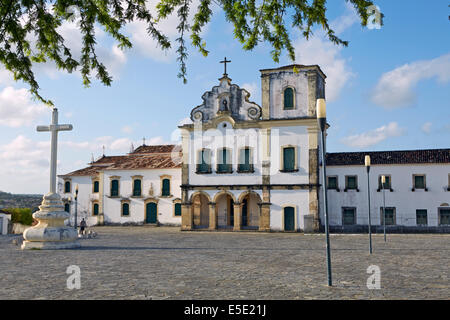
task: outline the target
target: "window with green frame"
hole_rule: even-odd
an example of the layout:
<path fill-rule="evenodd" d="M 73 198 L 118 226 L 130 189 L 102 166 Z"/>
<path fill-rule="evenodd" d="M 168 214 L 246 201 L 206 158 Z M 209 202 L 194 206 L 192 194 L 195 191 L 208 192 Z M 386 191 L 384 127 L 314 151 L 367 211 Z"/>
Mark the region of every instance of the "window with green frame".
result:
<path fill-rule="evenodd" d="M 99 191 L 99 181 L 94 181 L 93 184 L 93 191 L 94 193 L 98 193 Z"/>
<path fill-rule="evenodd" d="M 419 225 L 427 225 L 427 210 L 425 209 L 417 209 L 416 212 L 416 224 Z"/>
<path fill-rule="evenodd" d="M 284 110 L 290 110 L 294 109 L 294 90 L 291 88 L 289 87 L 284 90 Z"/>
<path fill-rule="evenodd" d="M 239 158 L 238 171 L 241 172 L 252 172 L 253 170 L 253 166 L 252 162 L 250 158 L 251 156 L 251 152 L 250 148 L 245 148 L 240 150 Z"/>
<path fill-rule="evenodd" d="M 346 176 L 346 189 L 357 189 L 357 176 Z"/>
<path fill-rule="evenodd" d="M 175 203 L 174 206 L 174 215 L 177 216 L 181 216 L 182 210 L 181 203 Z"/>
<path fill-rule="evenodd" d="M 162 196 L 170 196 L 170 179 L 166 178 L 162 180 L 162 193 L 161 191 Z"/>
<path fill-rule="evenodd" d="M 218 153 L 218 157 L 217 172 L 220 173 L 228 173 L 232 172 L 231 155 L 231 153 L 229 149 L 223 148 L 224 149 L 219 149 Z"/>
<path fill-rule="evenodd" d="M 134 179 L 133 184 L 133 196 L 141 196 L 141 185 L 142 183 L 140 179 Z"/>
<path fill-rule="evenodd" d="M 414 175 L 414 189 L 425 189 L 425 176 L 423 175 Z"/>
<path fill-rule="evenodd" d="M 197 165 L 197 172 L 200 173 L 210 173 L 211 171 L 211 151 L 208 149 L 203 149 L 199 151 L 198 156 L 199 162 Z"/>
<path fill-rule="evenodd" d="M 64 186 L 64 192 L 66 193 L 70 193 L 71 191 L 71 182 L 69 181 L 65 181 Z"/>
<path fill-rule="evenodd" d="M 130 212 L 129 207 L 129 203 L 125 202 L 123 203 L 122 204 L 122 215 L 125 216 L 129 216 Z"/>
<path fill-rule="evenodd" d="M 383 214 L 383 207 L 381 207 L 381 222 L 383 225 L 383 220 L 385 215 L 386 219 L 386 225 L 394 225 L 396 224 L 395 221 L 396 220 L 395 215 L 395 208 L 385 208 L 385 212 L 384 217 Z"/>
<path fill-rule="evenodd" d="M 356 223 L 356 209 L 354 208 L 343 208 L 342 215 L 343 213 L 343 225 L 355 225 Z"/>
<path fill-rule="evenodd" d="M 338 189 L 338 185 L 337 178 L 336 176 L 330 176 L 328 177 L 327 178 L 327 189 L 336 189 L 334 190 Z"/>
<path fill-rule="evenodd" d="M 110 196 L 114 197 L 119 196 L 119 180 L 115 179 L 111 181 L 111 189 Z"/>
<path fill-rule="evenodd" d="M 99 205 L 98 203 L 94 203 L 93 206 L 93 215 L 96 216 L 99 214 Z"/>
<path fill-rule="evenodd" d="M 70 204 L 69 203 L 65 203 L 64 206 L 64 210 L 69 213 L 70 213 Z"/>
<path fill-rule="evenodd" d="M 439 208 L 439 225 L 450 225 L 450 209 L 445 209 L 441 208 L 440 210 Z"/>
<path fill-rule="evenodd" d="M 283 148 L 283 171 L 295 171 L 295 148 L 293 147 L 287 147 Z"/>
<path fill-rule="evenodd" d="M 385 182 L 383 186 L 381 181 L 382 177 L 381 174 L 378 178 L 378 189 L 391 189 L 391 177 L 387 175 L 385 175 Z"/>

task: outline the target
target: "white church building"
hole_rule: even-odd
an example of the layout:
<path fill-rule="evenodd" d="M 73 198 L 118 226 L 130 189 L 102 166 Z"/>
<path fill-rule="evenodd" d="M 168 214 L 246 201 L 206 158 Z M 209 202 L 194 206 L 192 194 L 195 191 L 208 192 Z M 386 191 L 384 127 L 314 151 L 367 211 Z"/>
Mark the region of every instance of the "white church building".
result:
<path fill-rule="evenodd" d="M 203 103 L 191 110 L 192 123 L 181 126 L 181 145 L 141 146 L 124 156 L 104 156 L 87 167 L 59 177 L 59 191 L 73 220 L 76 208 L 79 222 L 83 217 L 89 225 L 106 224 L 143 224 L 180 226 L 182 230 L 241 230 L 307 232 L 323 230 L 322 182 L 319 178 L 320 163 L 319 152 L 319 131 L 316 115 L 316 99 L 325 98 L 325 76 L 319 66 L 290 65 L 278 68 L 261 70 L 262 101 L 260 106 L 249 100 L 251 94 L 232 82 L 226 73 L 219 80 L 219 84 L 203 94 Z M 338 153 L 327 153 L 327 187 L 330 228 L 336 232 L 359 232 L 368 230 L 368 208 L 367 174 L 364 164 L 364 155 L 371 155 L 372 167 L 370 172 L 371 222 L 375 229 L 383 225 L 381 210 L 385 202 L 386 224 L 390 231 L 450 232 L 450 149 Z M 381 175 L 387 176 L 383 198 L 379 180 Z M 79 189 L 76 206 L 74 201 L 76 185 Z"/>

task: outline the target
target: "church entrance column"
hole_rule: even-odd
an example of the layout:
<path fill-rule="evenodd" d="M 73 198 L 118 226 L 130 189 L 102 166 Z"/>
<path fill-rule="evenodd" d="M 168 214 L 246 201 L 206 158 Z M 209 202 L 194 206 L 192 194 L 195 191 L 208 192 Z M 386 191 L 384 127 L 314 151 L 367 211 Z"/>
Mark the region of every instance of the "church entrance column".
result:
<path fill-rule="evenodd" d="M 242 207 L 240 203 L 234 203 L 234 225 L 233 229 L 234 231 L 238 231 L 241 230 L 241 209 Z"/>
<path fill-rule="evenodd" d="M 218 220 L 216 207 L 216 203 L 212 202 L 210 202 L 209 205 L 209 229 L 212 230 L 216 230 L 217 228 L 217 220 Z"/>
<path fill-rule="evenodd" d="M 190 203 L 185 203 L 183 204 L 182 205 L 182 227 L 181 229 L 186 231 L 194 229 L 193 228 L 193 218 L 192 214 L 191 205 Z"/>

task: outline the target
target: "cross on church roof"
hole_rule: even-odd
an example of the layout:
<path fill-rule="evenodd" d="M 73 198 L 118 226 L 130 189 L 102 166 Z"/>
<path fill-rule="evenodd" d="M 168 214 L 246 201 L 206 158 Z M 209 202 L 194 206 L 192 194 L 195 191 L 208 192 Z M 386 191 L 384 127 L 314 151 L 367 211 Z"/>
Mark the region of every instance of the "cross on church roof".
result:
<path fill-rule="evenodd" d="M 226 56 L 223 61 L 220 61 L 220 63 L 224 63 L 224 74 L 222 75 L 227 76 L 228 76 L 226 66 L 227 63 L 231 62 L 231 60 L 227 60 Z"/>

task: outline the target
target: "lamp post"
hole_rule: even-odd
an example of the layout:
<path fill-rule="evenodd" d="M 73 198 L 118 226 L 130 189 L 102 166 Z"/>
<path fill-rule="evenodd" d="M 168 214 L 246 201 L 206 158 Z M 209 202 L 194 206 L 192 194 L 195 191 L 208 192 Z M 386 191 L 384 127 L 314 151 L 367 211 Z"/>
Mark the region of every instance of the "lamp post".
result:
<path fill-rule="evenodd" d="M 76 231 L 77 229 L 77 201 L 79 189 L 77 184 L 76 186 L 75 193 L 75 220 L 74 225 Z"/>
<path fill-rule="evenodd" d="M 385 243 L 386 241 L 386 222 L 385 207 L 386 209 L 385 202 L 385 186 L 386 178 L 383 174 L 381 177 L 382 190 L 383 196 L 383 220 L 384 238 Z"/>
<path fill-rule="evenodd" d="M 365 166 L 367 170 L 367 177 L 368 197 L 368 221 L 369 245 L 369 253 L 372 254 L 372 244 L 371 225 L 371 217 L 370 198 L 370 173 L 369 175 L 370 170 L 371 160 L 369 155 L 366 155 L 365 158 Z"/>
<path fill-rule="evenodd" d="M 317 99 L 317 104 L 316 108 L 318 124 L 321 132 L 322 152 L 322 176 L 323 186 L 324 208 L 325 227 L 326 239 L 327 267 L 328 282 L 328 286 L 332 286 L 332 281 L 331 258 L 330 251 L 329 228 L 328 210 L 327 195 L 326 170 L 326 159 L 325 140 L 326 118 L 326 104 L 325 99 L 321 98 L 322 99 Z"/>

